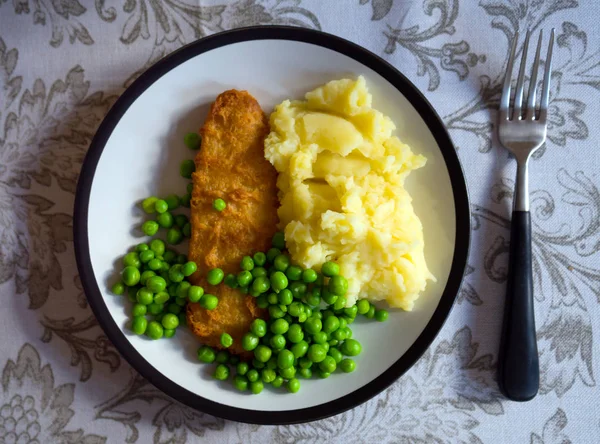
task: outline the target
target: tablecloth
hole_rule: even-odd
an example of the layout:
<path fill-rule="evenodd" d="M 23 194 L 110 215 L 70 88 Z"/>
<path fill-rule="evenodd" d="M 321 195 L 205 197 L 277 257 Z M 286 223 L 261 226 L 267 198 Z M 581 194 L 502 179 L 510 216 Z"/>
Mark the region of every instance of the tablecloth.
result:
<path fill-rule="evenodd" d="M 463 443 L 600 443 L 600 251 L 600 58 L 599 3 L 591 0 L 197 0 L 0 0 L 0 355 L 0 443 L 290 443 L 294 442 Z M 302 26 L 333 33 L 360 44 L 392 63 L 413 81 L 441 114 L 463 163 L 471 198 L 473 240 L 467 273 L 455 307 L 439 336 L 417 364 L 390 388 L 352 411 L 308 424 L 272 427 L 228 422 L 180 405 L 137 375 L 106 338 L 87 305 L 75 264 L 71 224 L 74 193 L 80 166 L 94 132 L 112 104 L 138 74 L 176 48 L 209 34 L 241 26 L 275 24 Z M 530 403 L 506 401 L 497 390 L 496 369 L 507 266 L 507 248 L 515 164 L 493 135 L 497 103 L 511 39 L 520 30 L 519 52 L 525 29 L 548 31 L 556 28 L 547 142 L 536 154 L 530 164 L 537 333 L 541 368 L 540 394 Z"/>

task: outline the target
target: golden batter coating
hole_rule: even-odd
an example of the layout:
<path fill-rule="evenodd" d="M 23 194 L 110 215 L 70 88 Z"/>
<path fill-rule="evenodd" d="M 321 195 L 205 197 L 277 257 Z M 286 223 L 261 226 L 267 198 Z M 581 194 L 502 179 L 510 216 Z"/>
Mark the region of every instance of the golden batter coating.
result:
<path fill-rule="evenodd" d="M 198 264 L 198 270 L 191 278 L 192 282 L 203 287 L 206 293 L 215 294 L 219 299 L 219 306 L 213 310 L 206 310 L 194 303 L 188 304 L 187 313 L 188 326 L 205 344 L 220 348 L 220 337 L 223 332 L 229 333 L 234 339 L 234 345 L 228 349 L 234 353 L 244 353 L 241 344 L 241 338 L 255 318 L 267 314 L 256 306 L 255 298 L 221 284 L 217 286 L 210 286 L 204 278 L 210 269 L 221 268 L 226 273 L 238 273 L 241 259 L 258 251 L 266 251 L 276 230 L 278 201 L 276 184 L 277 172 L 264 157 L 264 140 L 269 131 L 268 120 L 257 101 L 246 91 L 228 90 L 217 97 L 201 130 L 202 146 L 195 159 L 196 170 L 192 178 L 194 184 L 191 203 L 191 235 L 189 251 L 189 258 Z M 212 208 L 213 200 L 222 198 L 228 205 L 221 213 Z"/>

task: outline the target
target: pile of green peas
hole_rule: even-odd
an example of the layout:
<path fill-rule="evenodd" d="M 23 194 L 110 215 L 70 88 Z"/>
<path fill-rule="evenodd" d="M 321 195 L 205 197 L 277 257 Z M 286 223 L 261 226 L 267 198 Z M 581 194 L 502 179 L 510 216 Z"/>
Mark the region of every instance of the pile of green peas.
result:
<path fill-rule="evenodd" d="M 216 308 L 218 304 L 218 299 L 215 295 L 205 294 L 202 287 L 192 285 L 187 278 L 197 271 L 197 265 L 193 261 L 188 261 L 186 256 L 166 248 L 165 243 L 159 239 L 154 239 L 148 243 L 139 243 L 134 250 L 126 254 L 123 259 L 124 268 L 121 273 L 121 279 L 113 285 L 112 292 L 119 295 L 127 294 L 128 298 L 134 304 L 131 308 L 131 330 L 138 335 L 145 335 L 152 339 L 169 338 L 174 336 L 177 328 L 186 323 L 185 307 L 188 301 L 193 302 L 198 302 L 205 308 L 210 310 Z"/>
<path fill-rule="evenodd" d="M 218 351 L 208 346 L 199 347 L 197 356 L 200 362 L 217 364 L 213 375 L 216 380 L 228 380 L 232 376 L 234 386 L 239 390 L 259 394 L 268 383 L 277 388 L 285 386 L 290 393 L 297 393 L 300 388 L 300 379 L 327 378 L 334 372 L 350 373 L 356 369 L 356 363 L 352 358 L 362 353 L 362 345 L 353 336 L 351 325 L 359 314 L 381 322 L 388 318 L 387 310 L 378 310 L 367 300 L 359 300 L 356 304 L 348 306 L 346 298 L 349 283 L 340 273 L 339 265 L 334 262 L 326 262 L 319 273 L 312 269 L 304 269 L 292 264 L 285 250 L 284 234 L 279 232 L 274 235 L 271 248 L 267 253 L 258 252 L 241 260 L 239 273 L 226 275 L 220 268 L 208 271 L 207 280 L 212 285 L 224 284 L 256 297 L 257 305 L 269 312 L 269 320 L 255 319 L 249 331 L 243 336 L 241 345 L 244 350 L 253 354 L 253 359 L 248 362 L 240 361 L 239 357 L 229 353 L 226 349 L 233 344 L 233 339 L 225 332 L 221 337 L 221 346 L 225 349 Z"/>

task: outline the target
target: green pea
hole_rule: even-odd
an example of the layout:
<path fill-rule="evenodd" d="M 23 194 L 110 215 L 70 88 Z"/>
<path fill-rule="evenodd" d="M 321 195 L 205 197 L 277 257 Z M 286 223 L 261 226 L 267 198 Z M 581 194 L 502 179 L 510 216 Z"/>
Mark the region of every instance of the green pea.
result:
<path fill-rule="evenodd" d="M 283 232 L 276 232 L 273 237 L 272 240 L 272 246 L 281 250 L 284 250 L 286 246 L 285 241 L 285 236 Z"/>
<path fill-rule="evenodd" d="M 344 359 L 340 361 L 338 366 L 342 372 L 346 373 L 350 373 L 354 371 L 356 368 L 356 364 L 354 360 L 347 358 Z"/>
<path fill-rule="evenodd" d="M 163 212 L 165 213 L 158 214 L 156 220 L 159 225 L 164 228 L 171 228 L 174 224 L 174 219 L 172 214 L 168 212 Z"/>
<path fill-rule="evenodd" d="M 306 357 L 302 357 L 298 359 L 298 363 L 300 367 L 304 369 L 309 368 L 313 365 L 312 361 Z"/>
<path fill-rule="evenodd" d="M 289 328 L 288 332 L 287 333 L 287 340 L 294 344 L 299 342 L 303 340 L 304 336 L 304 333 L 301 326 L 298 324 L 292 324 Z"/>
<path fill-rule="evenodd" d="M 340 271 L 339 266 L 337 263 L 330 261 L 326 261 L 322 266 L 322 267 L 321 271 L 324 276 L 328 277 L 332 277 L 338 275 Z"/>
<path fill-rule="evenodd" d="M 277 357 L 276 355 L 272 355 L 270 359 L 268 360 L 266 364 L 266 368 L 273 369 L 277 369 Z"/>
<path fill-rule="evenodd" d="M 358 314 L 364 315 L 369 311 L 370 305 L 369 301 L 365 299 L 362 299 L 358 301 L 356 305 Z"/>
<path fill-rule="evenodd" d="M 159 276 L 153 276 L 149 278 L 148 278 L 146 282 L 146 287 L 150 290 L 155 293 L 163 292 L 166 288 L 166 280 Z"/>
<path fill-rule="evenodd" d="M 324 360 L 327 352 L 324 346 L 320 344 L 312 344 L 309 348 L 307 353 L 307 357 L 313 362 L 318 363 Z"/>
<path fill-rule="evenodd" d="M 323 331 L 321 331 L 313 335 L 313 342 L 317 343 L 318 344 L 322 344 L 326 343 L 328 339 L 328 334 Z"/>
<path fill-rule="evenodd" d="M 218 364 L 213 375 L 215 379 L 223 381 L 228 379 L 230 371 L 228 366 L 224 364 Z"/>
<path fill-rule="evenodd" d="M 317 279 L 317 272 L 312 269 L 305 269 L 302 273 L 302 280 L 306 283 L 312 283 L 316 281 Z"/>
<path fill-rule="evenodd" d="M 330 334 L 337 330 L 339 328 L 340 324 L 339 319 L 335 316 L 328 316 L 330 317 L 326 318 L 323 324 L 323 328 L 322 328 L 325 333 Z"/>
<path fill-rule="evenodd" d="M 325 372 L 320 369 L 319 368 L 318 373 L 319 377 L 322 379 L 326 379 L 332 375 L 328 372 Z"/>
<path fill-rule="evenodd" d="M 181 307 L 185 307 L 187 304 L 187 298 L 176 298 L 175 300 L 175 304 Z"/>
<path fill-rule="evenodd" d="M 288 331 L 289 327 L 289 325 L 287 321 L 283 319 L 277 319 L 271 324 L 270 328 L 271 332 L 275 334 L 284 334 Z"/>
<path fill-rule="evenodd" d="M 347 338 L 345 329 L 338 329 L 334 331 L 332 335 L 334 339 L 340 342 L 344 341 Z"/>
<path fill-rule="evenodd" d="M 141 253 L 144 251 L 150 250 L 149 249 L 149 247 L 147 243 L 141 243 L 136 246 L 136 252 Z"/>
<path fill-rule="evenodd" d="M 258 252 L 253 255 L 253 259 L 254 263 L 255 264 L 260 267 L 262 267 L 266 262 L 266 257 L 265 253 L 259 252 Z"/>
<path fill-rule="evenodd" d="M 153 303 L 153 293 L 145 287 L 141 287 L 137 292 L 136 297 L 137 302 L 143 305 L 149 305 Z"/>
<path fill-rule="evenodd" d="M 230 273 L 226 275 L 223 281 L 224 281 L 224 284 L 231 288 L 237 288 L 238 286 L 237 279 L 235 275 Z"/>
<path fill-rule="evenodd" d="M 260 361 L 255 358 L 253 358 L 252 363 L 253 368 L 257 369 L 258 370 L 262 369 L 266 367 L 266 364 Z"/>
<path fill-rule="evenodd" d="M 276 272 L 272 274 L 270 280 L 272 288 L 277 292 L 285 289 L 288 285 L 288 279 L 284 273 L 280 271 L 276 271 Z"/>
<path fill-rule="evenodd" d="M 159 224 L 155 221 L 147 221 L 143 223 L 141 228 L 143 233 L 148 236 L 153 236 L 158 232 L 159 228 Z"/>
<path fill-rule="evenodd" d="M 284 369 L 292 367 L 294 363 L 294 359 L 295 359 L 294 355 L 290 350 L 284 349 L 282 350 L 281 350 L 277 356 L 277 364 L 279 369 Z"/>
<path fill-rule="evenodd" d="M 323 300 L 326 304 L 331 305 L 332 305 L 337 301 L 338 297 L 339 296 L 335 295 L 328 290 L 328 288 L 323 288 L 321 294 Z"/>
<path fill-rule="evenodd" d="M 277 376 L 276 372 L 272 369 L 266 368 L 261 371 L 261 378 L 264 383 L 271 383 Z"/>
<path fill-rule="evenodd" d="M 192 198 L 192 196 L 190 192 L 187 193 L 180 197 L 180 201 L 182 206 L 188 208 L 190 207 L 190 203 Z"/>
<path fill-rule="evenodd" d="M 328 290 L 332 293 L 338 296 L 343 296 L 347 293 L 348 287 L 348 282 L 345 277 L 339 275 L 335 275 L 330 278 L 328 285 Z"/>
<path fill-rule="evenodd" d="M 142 316 L 146 315 L 147 311 L 147 306 L 143 304 L 137 303 L 135 303 L 132 308 L 132 316 L 135 317 Z"/>
<path fill-rule="evenodd" d="M 125 286 L 122 281 L 121 283 L 120 281 L 114 284 L 111 289 L 112 293 L 113 293 L 117 295 L 123 295 L 125 291 Z"/>
<path fill-rule="evenodd" d="M 234 378 L 234 385 L 237 390 L 242 391 L 246 391 L 248 388 L 249 383 L 247 378 L 243 375 L 237 374 Z"/>
<path fill-rule="evenodd" d="M 177 209 L 180 205 L 180 199 L 177 195 L 173 194 L 170 195 L 164 199 L 168 206 L 168 210 L 173 210 Z M 184 215 L 180 215 L 186 218 L 187 221 L 187 217 Z"/>
<path fill-rule="evenodd" d="M 285 316 L 285 312 L 280 308 L 280 306 L 275 305 L 271 305 L 268 307 L 269 315 L 272 319 L 277 319 L 282 318 Z"/>
<path fill-rule="evenodd" d="M 179 321 L 178 317 L 174 314 L 170 313 L 166 313 L 163 317 L 161 322 L 163 327 L 166 329 L 174 329 L 178 327 L 179 325 Z"/>
<path fill-rule="evenodd" d="M 184 137 L 184 143 L 189 149 L 196 150 L 200 148 L 201 140 L 201 139 L 200 135 L 194 132 L 188 132 Z"/>
<path fill-rule="evenodd" d="M 197 356 L 199 361 L 206 363 L 212 363 L 214 362 L 216 358 L 216 354 L 214 350 L 210 347 L 204 345 L 199 348 L 197 352 Z"/>
<path fill-rule="evenodd" d="M 286 275 L 290 281 L 297 281 L 301 279 L 302 277 L 302 269 L 299 267 L 293 265 L 288 267 L 285 273 Z"/>
<path fill-rule="evenodd" d="M 375 306 L 371 305 L 370 306 L 368 311 L 365 315 L 365 317 L 369 319 L 373 319 L 375 316 L 376 309 Z"/>
<path fill-rule="evenodd" d="M 237 280 L 238 284 L 242 287 L 249 285 L 253 278 L 251 273 L 250 272 L 250 271 L 245 270 L 237 274 Z"/>
<path fill-rule="evenodd" d="M 152 196 L 147 198 L 142 201 L 142 207 L 144 211 L 148 214 L 151 214 L 155 212 L 155 204 L 158 199 L 157 197 Z"/>
<path fill-rule="evenodd" d="M 211 294 L 204 294 L 202 298 L 200 299 L 199 304 L 204 308 L 208 310 L 212 310 L 216 308 L 218 306 L 218 302 L 219 302 L 217 297 Z"/>
<path fill-rule="evenodd" d="M 155 254 L 155 256 L 162 256 L 165 252 L 165 245 L 163 241 L 159 239 L 153 239 L 150 243 L 150 250 L 152 250 Z"/>
<path fill-rule="evenodd" d="M 284 381 L 284 379 L 280 376 L 276 376 L 276 377 L 271 384 L 274 388 L 279 388 L 283 385 Z"/>
<path fill-rule="evenodd" d="M 232 336 L 227 333 L 222 333 L 221 337 L 220 338 L 220 342 L 223 347 L 228 348 L 232 345 L 233 345 L 233 340 Z"/>
<path fill-rule="evenodd" d="M 296 301 L 289 305 L 288 309 L 288 313 L 293 317 L 299 317 L 300 315 L 303 311 L 303 306 L 300 302 Z"/>
<path fill-rule="evenodd" d="M 321 311 L 315 311 L 312 315 L 320 320 L 324 319 L 323 318 L 323 315 Z"/>
<path fill-rule="evenodd" d="M 305 379 L 310 379 L 312 376 L 312 370 L 309 368 L 302 368 L 297 372 L 299 376 Z"/>
<path fill-rule="evenodd" d="M 279 292 L 278 297 L 277 295 L 278 300 L 277 302 L 282 305 L 290 305 L 293 301 L 293 296 L 292 292 L 288 289 L 284 289 Z M 273 280 L 273 278 L 270 279 Z M 276 272 L 279 273 L 281 272 Z"/>
<path fill-rule="evenodd" d="M 183 239 L 183 234 L 181 230 L 177 227 L 173 227 L 168 230 L 166 238 L 167 242 L 172 245 L 178 245 Z"/>
<path fill-rule="evenodd" d="M 262 381 L 258 380 L 257 381 L 251 382 L 250 385 L 250 390 L 253 394 L 257 394 L 261 393 L 264 388 L 264 385 Z"/>
<path fill-rule="evenodd" d="M 249 256 L 244 256 L 241 261 L 240 264 L 240 268 L 245 271 L 250 271 L 254 269 L 255 264 L 253 259 Z"/>
<path fill-rule="evenodd" d="M 289 288 L 292 293 L 294 297 L 299 299 L 303 297 L 304 297 L 307 291 L 307 286 L 304 282 L 298 281 L 297 281 L 290 283 Z"/>
<path fill-rule="evenodd" d="M 253 288 L 250 288 L 249 290 L 249 294 L 254 297 L 258 297 L 261 293 L 261 292 Z"/>
<path fill-rule="evenodd" d="M 282 369 L 279 370 L 279 374 L 285 379 L 291 379 L 295 377 L 296 373 L 296 368 L 293 366 L 288 368 Z"/>
<path fill-rule="evenodd" d="M 242 348 L 247 351 L 251 351 L 255 349 L 259 344 L 259 337 L 254 334 L 255 333 L 250 333 L 250 332 L 245 334 L 242 338 Z"/>
<path fill-rule="evenodd" d="M 339 349 L 331 347 L 330 348 L 327 354 L 334 359 L 336 364 L 338 364 L 343 360 L 343 356 L 342 352 Z"/>
<path fill-rule="evenodd" d="M 146 331 L 147 330 L 148 322 L 146 318 L 142 315 L 138 315 L 133 317 L 131 328 L 134 333 L 138 335 L 143 335 Z"/>
<path fill-rule="evenodd" d="M 267 276 L 267 271 L 264 267 L 258 266 L 259 267 L 255 267 L 251 272 L 254 278 L 260 277 L 263 276 Z"/>
<path fill-rule="evenodd" d="M 350 318 L 355 318 L 358 313 L 358 307 L 355 305 L 343 309 L 345 316 L 346 316 Z"/>
<path fill-rule="evenodd" d="M 264 345 L 258 345 L 255 349 L 254 351 L 254 355 L 257 360 L 263 363 L 265 363 L 270 359 L 272 354 L 272 350 L 268 347 Z"/>
<path fill-rule="evenodd" d="M 243 294 L 247 294 L 245 295 L 249 294 L 249 287 L 247 286 L 241 286 L 239 289 L 239 291 Z"/>
<path fill-rule="evenodd" d="M 195 170 L 195 165 L 193 160 L 185 160 L 181 163 L 180 168 L 180 175 L 185 178 L 190 179 L 192 176 L 192 174 Z"/>
<path fill-rule="evenodd" d="M 293 378 L 289 380 L 287 384 L 287 388 L 290 393 L 297 393 L 300 389 L 300 382 L 298 379 L 294 378 Z"/>
<path fill-rule="evenodd" d="M 161 304 L 165 304 L 170 298 L 169 294 L 168 293 L 164 291 L 160 291 L 154 295 L 154 303 Z"/>
<path fill-rule="evenodd" d="M 155 257 L 155 253 L 149 249 L 139 253 L 139 258 L 141 262 L 145 264 L 147 263 Z"/>
<path fill-rule="evenodd" d="M 146 333 L 147 336 L 152 339 L 155 340 L 162 338 L 164 334 L 164 330 L 162 326 L 159 322 L 155 321 L 150 321 L 147 326 Z"/>
<path fill-rule="evenodd" d="M 309 317 L 304 324 L 304 328 L 306 332 L 312 335 L 316 334 L 322 330 L 322 321 L 319 319 L 315 317 Z"/>
<path fill-rule="evenodd" d="M 215 361 L 221 364 L 225 364 L 229 361 L 230 355 L 228 351 L 224 350 L 221 350 L 216 353 Z"/>
<path fill-rule="evenodd" d="M 271 248 L 267 253 L 267 260 L 269 263 L 273 263 L 276 257 L 280 255 L 281 254 L 281 250 L 277 248 Z"/>
<path fill-rule="evenodd" d="M 190 283 L 186 281 L 182 281 L 182 282 L 174 285 L 176 285 L 175 292 L 174 296 L 181 299 L 182 298 L 186 298 L 188 297 L 189 289 L 191 288 L 191 284 Z"/>
<path fill-rule="evenodd" d="M 320 305 L 321 299 L 321 290 L 318 288 L 314 288 L 313 290 L 307 293 L 305 297 L 306 303 L 310 305 L 310 306 L 317 307 Z"/>
<path fill-rule="evenodd" d="M 224 273 L 222 269 L 218 268 L 214 268 L 207 273 L 207 279 L 208 283 L 212 285 L 216 285 L 220 284 L 223 280 L 224 276 Z"/>
<path fill-rule="evenodd" d="M 249 370 L 249 366 L 247 362 L 239 362 L 236 367 L 236 370 L 237 374 L 241 375 L 245 375 L 248 371 Z"/>
<path fill-rule="evenodd" d="M 375 313 L 374 318 L 375 316 L 376 321 L 381 322 L 385 322 L 388 318 L 389 314 L 387 310 L 381 309 L 383 310 L 376 310 Z"/>
<path fill-rule="evenodd" d="M 356 356 L 360 354 L 362 350 L 362 348 L 361 344 L 357 341 L 353 339 L 348 339 L 346 340 L 345 340 L 341 347 L 341 350 L 344 355 L 351 356 Z"/>
<path fill-rule="evenodd" d="M 179 254 L 176 259 L 177 264 L 183 265 L 188 261 L 187 256 L 183 254 Z"/>
<path fill-rule="evenodd" d="M 254 369 L 250 369 L 247 373 L 246 376 L 250 382 L 253 382 L 258 381 L 259 377 L 259 374 L 257 370 L 253 368 Z"/>
<path fill-rule="evenodd" d="M 305 341 L 304 340 L 300 340 L 292 346 L 290 350 L 293 354 L 295 358 L 300 358 L 304 356 L 307 352 L 309 347 L 309 344 Z M 289 332 L 288 335 L 289 337 Z"/>
<path fill-rule="evenodd" d="M 267 296 L 263 294 L 264 295 L 259 295 L 256 299 L 257 306 L 262 309 L 264 309 L 268 307 L 269 305 L 269 303 L 267 299 Z"/>
<path fill-rule="evenodd" d="M 198 302 L 203 298 L 204 294 L 204 290 L 202 287 L 198 286 L 190 286 L 188 290 L 188 294 L 187 296 L 189 301 L 194 303 Z"/>
<path fill-rule="evenodd" d="M 191 224 L 189 223 L 187 223 L 183 225 L 182 230 L 183 235 L 188 238 L 191 237 Z"/>
<path fill-rule="evenodd" d="M 176 225 L 181 228 L 183 228 L 189 221 L 187 216 L 183 214 L 179 214 L 179 215 L 174 216 L 174 220 L 175 224 Z M 176 196 L 178 200 L 178 205 L 179 203 L 179 198 Z"/>
<path fill-rule="evenodd" d="M 274 305 L 279 305 L 279 299 L 277 294 L 275 293 L 270 293 L 267 297 L 268 303 Z"/>
<path fill-rule="evenodd" d="M 341 314 L 341 313 L 345 307 L 347 302 L 347 300 L 345 296 L 339 296 L 337 300 L 335 301 L 334 306 L 334 312 L 335 310 L 337 315 L 337 313 Z"/>
<path fill-rule="evenodd" d="M 132 252 L 128 253 L 124 256 L 123 261 L 125 267 L 132 266 L 138 268 L 142 267 L 141 266 L 141 262 L 139 258 L 139 256 L 137 252 Z"/>
<path fill-rule="evenodd" d="M 275 334 L 270 338 L 269 343 L 273 349 L 278 350 L 282 350 L 285 346 L 286 345 L 286 341 L 285 337 L 281 334 Z"/>
<path fill-rule="evenodd" d="M 259 294 L 260 294 L 264 293 L 268 291 L 270 287 L 270 283 L 269 279 L 265 276 L 259 276 L 253 281 L 252 285 L 252 289 Z"/>
<path fill-rule="evenodd" d="M 148 304 L 147 308 L 149 313 L 153 315 L 158 315 L 162 313 L 164 309 L 164 304 L 157 303 L 151 302 L 153 303 Z"/>
<path fill-rule="evenodd" d="M 251 332 L 255 334 L 257 337 L 261 338 L 265 336 L 267 332 L 267 325 L 265 321 L 263 319 L 257 318 L 251 324 L 250 328 Z"/>
<path fill-rule="evenodd" d="M 155 209 L 156 212 L 160 214 L 166 212 L 168 209 L 168 205 L 166 201 L 161 199 L 158 199 L 155 203 L 154 205 Z"/>
<path fill-rule="evenodd" d="M 286 271 L 290 264 L 290 260 L 288 256 L 284 254 L 280 254 L 274 259 L 274 263 L 275 269 L 279 271 L 284 272 Z"/>
<path fill-rule="evenodd" d="M 220 199 L 215 199 L 213 202 L 213 209 L 215 209 L 217 211 L 221 212 L 225 209 L 227 205 L 225 201 L 224 200 L 219 198 Z"/>

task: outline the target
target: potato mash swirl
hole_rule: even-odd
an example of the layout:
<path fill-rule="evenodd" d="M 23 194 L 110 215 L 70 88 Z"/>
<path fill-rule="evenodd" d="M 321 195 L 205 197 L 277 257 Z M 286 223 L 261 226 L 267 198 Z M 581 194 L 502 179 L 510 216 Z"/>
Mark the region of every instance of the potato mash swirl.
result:
<path fill-rule="evenodd" d="M 306 94 L 304 101 L 283 101 L 270 116 L 271 131 L 265 142 L 265 156 L 279 172 L 278 185 L 281 206 L 278 210 L 280 226 L 285 232 L 286 243 L 294 262 L 306 268 L 318 268 L 328 260 L 335 260 L 350 283 L 346 303 L 351 306 L 359 297 L 373 301 L 386 300 L 391 306 L 410 311 L 428 280 L 434 279 L 426 266 L 422 224 L 413 209 L 410 196 L 403 186 L 410 171 L 425 166 L 425 156 L 413 154 L 409 147 L 392 134 L 396 127 L 389 117 L 372 108 L 372 99 L 362 75 L 357 80 L 345 79 L 333 81 Z"/>

